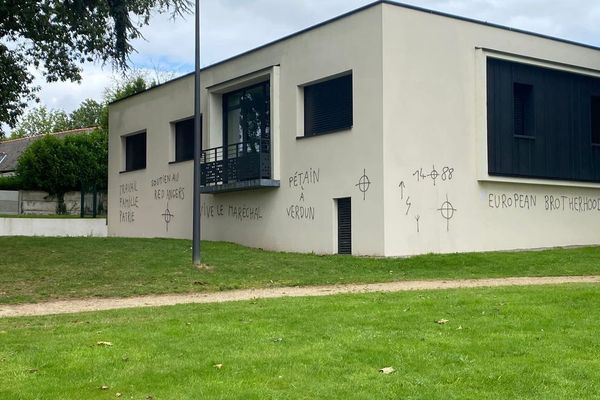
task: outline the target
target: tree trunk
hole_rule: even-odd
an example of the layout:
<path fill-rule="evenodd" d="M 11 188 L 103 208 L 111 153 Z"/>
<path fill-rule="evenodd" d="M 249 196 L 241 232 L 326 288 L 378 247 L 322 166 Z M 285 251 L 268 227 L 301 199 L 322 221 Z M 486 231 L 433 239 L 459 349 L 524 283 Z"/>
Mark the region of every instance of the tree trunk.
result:
<path fill-rule="evenodd" d="M 64 193 L 60 193 L 56 195 L 57 199 L 56 213 L 60 215 L 64 215 L 67 214 L 66 203 L 65 205 L 64 198 Z"/>

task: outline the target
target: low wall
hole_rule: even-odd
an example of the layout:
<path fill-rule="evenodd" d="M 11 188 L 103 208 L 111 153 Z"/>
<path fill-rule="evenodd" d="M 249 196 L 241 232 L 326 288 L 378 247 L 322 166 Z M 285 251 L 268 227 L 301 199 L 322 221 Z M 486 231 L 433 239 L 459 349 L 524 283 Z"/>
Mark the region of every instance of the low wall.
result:
<path fill-rule="evenodd" d="M 48 193 L 39 191 L 21 191 L 21 205 L 23 214 L 53 214 L 56 212 L 57 202 L 55 198 L 49 196 Z M 65 206 L 68 214 L 76 215 L 80 215 L 81 199 L 81 192 L 67 192 L 64 197 Z M 103 209 L 106 210 L 107 202 L 106 195 L 103 193 L 98 193 L 98 202 L 103 205 Z"/>
<path fill-rule="evenodd" d="M 21 200 L 19 191 L 10 191 L 0 190 L 0 214 L 21 214 Z"/>
<path fill-rule="evenodd" d="M 24 218 L 0 218 L 0 236 L 35 236 L 58 237 L 107 237 L 107 227 L 105 219 L 70 219 L 72 218 L 56 219 Z"/>
<path fill-rule="evenodd" d="M 8 191 L 0 190 L 0 214 L 42 214 L 46 215 L 55 213 L 57 205 L 56 198 L 50 197 L 47 192 L 37 191 Z M 67 192 L 64 197 L 67 213 L 73 215 L 79 215 L 81 206 L 81 192 Z M 106 213 L 107 207 L 107 197 L 105 193 L 99 192 L 97 201 L 100 209 Z M 90 215 L 92 208 L 92 195 L 87 193 L 85 203 L 86 213 Z"/>

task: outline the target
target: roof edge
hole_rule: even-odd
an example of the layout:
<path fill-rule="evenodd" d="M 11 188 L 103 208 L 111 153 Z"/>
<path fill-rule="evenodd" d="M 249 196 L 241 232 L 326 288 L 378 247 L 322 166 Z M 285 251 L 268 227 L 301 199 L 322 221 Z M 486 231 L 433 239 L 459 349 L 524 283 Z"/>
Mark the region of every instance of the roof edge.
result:
<path fill-rule="evenodd" d="M 0 144 L 10 143 L 19 141 L 28 140 L 38 137 L 49 135 L 71 134 L 87 132 L 90 132 L 96 129 L 100 128 L 100 126 L 95 126 L 91 127 L 83 128 L 78 128 L 62 131 L 47 133 L 41 133 L 36 135 L 18 138 L 12 139 L 0 140 Z"/>
<path fill-rule="evenodd" d="M 533 36 L 562 43 L 590 49 L 600 51 L 600 47 L 570 40 L 520 29 L 510 27 L 510 26 L 498 24 L 434 10 L 391 0 L 378 0 L 371 3 L 308 27 L 296 32 L 271 41 L 259 46 L 235 55 L 201 68 L 201 72 L 231 61 L 236 59 L 297 36 L 361 12 L 375 6 L 384 4 L 398 7 L 429 14 L 453 19 L 517 33 Z M 194 75 L 193 71 L 120 99 L 110 102 L 109 106 L 160 87 Z"/>

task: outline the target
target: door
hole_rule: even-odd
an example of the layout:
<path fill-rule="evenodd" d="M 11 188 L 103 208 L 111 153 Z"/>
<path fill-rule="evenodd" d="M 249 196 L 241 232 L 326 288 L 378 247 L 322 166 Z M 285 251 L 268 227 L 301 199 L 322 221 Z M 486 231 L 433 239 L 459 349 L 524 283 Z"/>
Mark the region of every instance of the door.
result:
<path fill-rule="evenodd" d="M 351 210 L 351 198 L 342 198 L 337 200 L 337 218 L 338 222 L 337 226 L 338 242 L 338 254 L 348 255 L 352 254 Z"/>

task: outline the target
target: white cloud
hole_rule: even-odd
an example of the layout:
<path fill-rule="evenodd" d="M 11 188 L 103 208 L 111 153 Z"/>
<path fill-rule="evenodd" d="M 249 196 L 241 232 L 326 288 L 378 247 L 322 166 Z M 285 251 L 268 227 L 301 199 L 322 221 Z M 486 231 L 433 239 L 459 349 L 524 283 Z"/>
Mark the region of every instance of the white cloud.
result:
<path fill-rule="evenodd" d="M 371 2 L 366 0 L 202 0 L 202 43 L 203 65 L 211 64 L 300 30 Z M 557 0 L 550 2 L 546 0 L 413 0 L 410 4 L 463 16 L 590 44 L 600 46 L 600 3 L 583 0 Z M 138 40 L 133 44 L 137 51 L 131 58 L 133 67 L 173 71 L 180 74 L 193 70 L 194 56 L 194 15 L 173 21 L 166 15 L 156 15 L 142 31 L 146 40 Z M 48 107 L 61 108 L 70 111 L 86 98 L 101 99 L 105 87 L 111 85 L 112 70 L 95 65 L 85 65 L 82 84 L 66 83 L 47 84 L 38 78 L 38 83 L 43 87 L 39 97 Z"/>
<path fill-rule="evenodd" d="M 84 65 L 83 75 L 82 83 L 67 82 L 46 83 L 39 71 L 34 72 L 37 83 L 41 88 L 39 93 L 40 103 L 49 108 L 63 109 L 67 112 L 73 111 L 85 98 L 90 98 L 98 100 L 102 99 L 105 89 L 112 81 L 113 74 L 109 67 L 103 69 L 100 65 Z"/>

